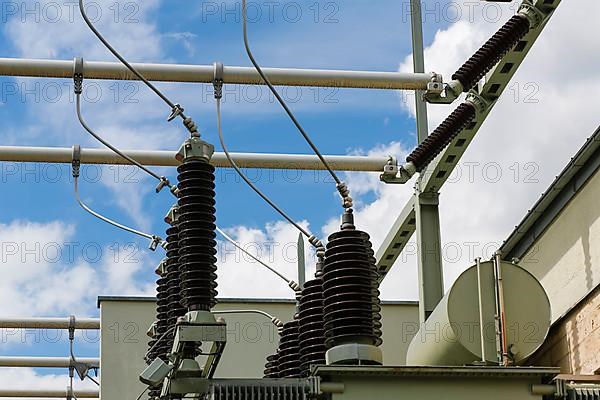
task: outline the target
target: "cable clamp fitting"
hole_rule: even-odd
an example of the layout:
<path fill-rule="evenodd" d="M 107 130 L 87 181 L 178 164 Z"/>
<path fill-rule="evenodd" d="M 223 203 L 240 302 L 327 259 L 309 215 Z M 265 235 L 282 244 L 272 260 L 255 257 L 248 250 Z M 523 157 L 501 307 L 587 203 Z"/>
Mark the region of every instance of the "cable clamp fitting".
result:
<path fill-rule="evenodd" d="M 151 241 L 149 245 L 149 250 L 154 251 L 158 248 L 159 244 L 162 247 L 166 250 L 167 244 L 162 238 L 156 235 L 152 235 L 152 237 Z"/>
<path fill-rule="evenodd" d="M 171 114 L 168 116 L 167 121 L 170 122 L 172 121 L 180 115 L 183 114 L 184 110 L 182 106 L 179 104 L 175 104 L 173 108 L 172 109 Z"/>
<path fill-rule="evenodd" d="M 430 80 L 427 84 L 427 88 L 423 96 L 423 100 L 428 96 L 440 96 L 443 91 L 444 87 L 442 75 L 432 72 L 431 75 L 432 76 Z"/>
<path fill-rule="evenodd" d="M 273 317 L 271 320 L 272 323 L 278 328 L 283 328 L 283 323 L 279 318 Z"/>
<path fill-rule="evenodd" d="M 483 113 L 491 106 L 491 102 L 486 99 L 482 96 L 473 90 L 471 90 L 466 97 L 465 102 L 469 103 L 474 106 L 477 113 Z"/>
<path fill-rule="evenodd" d="M 289 287 L 296 292 L 302 290 L 301 286 L 297 283 L 295 281 L 291 280 L 288 284 Z"/>
<path fill-rule="evenodd" d="M 170 114 L 167 119 L 168 123 L 172 121 L 180 115 L 183 119 L 183 124 L 190 133 L 192 137 L 198 137 L 200 136 L 198 131 L 197 126 L 191 117 L 185 117 L 184 112 L 184 108 L 179 104 L 175 104 Z"/>
<path fill-rule="evenodd" d="M 311 235 L 308 239 L 309 243 L 312 245 L 316 248 L 318 248 L 323 247 L 322 243 L 318 238 L 313 235 Z"/>
<path fill-rule="evenodd" d="M 160 179 L 160 181 L 155 190 L 157 194 L 158 193 L 164 188 L 167 187 L 171 188 L 171 185 L 169 179 L 163 176 L 161 176 Z"/>
<path fill-rule="evenodd" d="M 68 329 L 69 335 L 69 341 L 73 341 L 74 339 L 75 330 L 76 318 L 74 315 L 70 315 L 69 320 L 69 325 Z"/>
<path fill-rule="evenodd" d="M 81 149 L 80 145 L 74 145 L 72 148 L 72 176 L 77 179 L 80 175 L 81 155 Z"/>
<path fill-rule="evenodd" d="M 352 208 L 353 206 L 353 200 L 351 196 L 350 198 L 350 193 L 346 183 L 342 182 L 335 186 L 343 200 L 343 207 L 347 209 Z"/>
<path fill-rule="evenodd" d="M 74 93 L 78 95 L 82 94 L 83 83 L 84 77 L 84 63 L 83 58 L 77 56 L 74 60 L 73 76 L 74 84 Z"/>
<path fill-rule="evenodd" d="M 156 193 L 159 193 L 163 188 L 168 187 L 171 193 L 176 197 L 178 196 L 179 190 L 176 185 L 172 185 L 169 180 L 169 179 L 161 175 L 160 180 L 160 181 L 155 190 Z"/>
<path fill-rule="evenodd" d="M 529 0 L 525 0 L 519 8 L 518 13 L 528 19 L 530 25 L 530 29 L 534 29 L 538 27 L 543 21 L 546 15 Z"/>
<path fill-rule="evenodd" d="M 222 90 L 224 82 L 224 67 L 223 63 L 219 62 L 214 62 L 214 74 L 213 79 L 214 95 L 215 99 L 222 99 Z"/>

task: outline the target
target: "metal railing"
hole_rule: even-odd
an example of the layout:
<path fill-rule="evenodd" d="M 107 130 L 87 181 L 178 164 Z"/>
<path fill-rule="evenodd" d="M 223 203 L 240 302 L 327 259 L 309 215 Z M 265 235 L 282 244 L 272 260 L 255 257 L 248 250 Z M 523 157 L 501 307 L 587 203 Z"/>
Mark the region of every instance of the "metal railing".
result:
<path fill-rule="evenodd" d="M 232 158 L 242 168 L 288 169 L 309 170 L 321 170 L 325 168 L 316 155 L 291 154 L 231 153 Z M 0 146 L 0 161 L 62 163 L 72 163 L 73 148 L 9 146 Z M 373 172 L 383 172 L 386 165 L 391 164 L 396 164 L 396 158 L 392 156 L 354 156 L 324 155 L 325 158 L 333 170 Z M 175 159 L 176 151 L 152 150 L 123 150 L 123 153 L 131 157 L 143 165 L 152 166 L 179 166 L 181 162 Z M 80 158 L 81 164 L 100 164 L 129 165 L 128 161 L 108 149 L 88 148 L 82 148 Z M 215 152 L 210 161 L 215 167 L 230 168 L 231 166 L 224 153 Z"/>
<path fill-rule="evenodd" d="M 262 68 L 273 85 L 351 88 L 420 90 L 426 90 L 429 82 L 440 77 L 434 73 L 415 73 L 391 72 L 335 70 L 279 68 Z M 187 65 L 132 63 L 132 66 L 150 81 L 201 83 L 213 83 L 216 68 L 212 65 Z M 0 75 L 11 76 L 57 78 L 72 78 L 74 64 L 73 60 L 56 60 L 0 58 Z M 84 70 L 86 79 L 126 80 L 138 80 L 122 63 L 112 62 L 84 61 Z M 223 81 L 227 84 L 265 85 L 263 81 L 254 67 L 223 66 Z"/>
<path fill-rule="evenodd" d="M 69 339 L 71 343 L 71 353 L 69 357 L 8 356 L 0 356 L 0 367 L 57 368 L 68 368 L 71 383 L 76 368 L 84 367 L 85 371 L 82 378 L 86 376 L 88 369 L 97 369 L 100 365 L 100 358 L 75 357 L 72 352 L 72 344 L 75 330 L 100 330 L 100 320 L 96 318 L 83 318 L 79 319 L 73 316 L 64 318 L 0 318 L 0 329 L 69 329 Z M 99 398 L 99 390 L 73 390 L 72 383 L 65 390 L 43 389 L 0 389 L 0 398 Z"/>

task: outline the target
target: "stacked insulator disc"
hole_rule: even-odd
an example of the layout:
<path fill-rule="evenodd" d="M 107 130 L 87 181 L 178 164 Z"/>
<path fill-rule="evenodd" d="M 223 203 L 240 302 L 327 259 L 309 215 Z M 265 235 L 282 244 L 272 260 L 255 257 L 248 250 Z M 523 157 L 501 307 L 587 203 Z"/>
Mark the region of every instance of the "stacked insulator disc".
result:
<path fill-rule="evenodd" d="M 530 27 L 528 19 L 525 16 L 517 14 L 512 17 L 468 60 L 453 74 L 452 79 L 460 81 L 463 86 L 463 90 L 467 92 L 477 84 L 479 80 L 497 64 L 505 54 L 513 48 L 528 32 Z"/>
<path fill-rule="evenodd" d="M 167 295 L 168 285 L 168 280 L 164 273 L 156 280 L 157 288 L 157 310 L 155 330 L 155 335 L 148 345 L 153 349 L 148 353 L 148 358 L 151 363 L 156 357 L 166 360 L 166 359 L 170 349 L 169 348 L 166 340 L 157 341 L 168 331 L 168 309 L 169 307 Z"/>
<path fill-rule="evenodd" d="M 264 377 L 267 378 L 277 378 L 279 377 L 279 373 L 278 354 L 274 354 L 267 357 L 264 372 Z"/>
<path fill-rule="evenodd" d="M 372 284 L 372 304 L 373 310 L 374 332 L 377 339 L 375 345 L 378 346 L 383 343 L 382 336 L 382 325 L 381 306 L 379 286 L 379 274 L 377 270 L 376 261 L 369 236 L 364 232 L 363 238 L 365 242 L 365 246 L 371 262 L 373 279 Z"/>
<path fill-rule="evenodd" d="M 288 378 L 299 377 L 301 372 L 300 367 L 300 346 L 298 336 L 299 332 L 298 329 L 299 323 L 297 319 L 284 324 L 281 334 L 278 352 L 278 377 L 283 378 Z"/>
<path fill-rule="evenodd" d="M 167 245 L 166 276 L 168 281 L 167 285 L 168 317 L 167 323 L 169 328 L 174 327 L 178 318 L 185 315 L 186 310 L 181 303 L 180 273 L 179 252 L 179 239 L 178 235 L 179 231 L 176 226 L 171 226 L 167 231 Z M 171 332 L 167 341 L 168 349 L 172 349 L 174 338 L 174 332 Z"/>
<path fill-rule="evenodd" d="M 373 345 L 380 343 L 380 325 L 375 323 L 375 318 L 379 312 L 377 283 L 371 246 L 367 234 L 359 230 L 347 229 L 330 235 L 325 256 L 323 271 L 325 337 L 327 348 L 350 343 Z"/>
<path fill-rule="evenodd" d="M 199 310 L 209 311 L 216 303 L 216 266 L 215 199 L 214 168 L 206 160 L 184 160 L 182 165 L 178 167 L 178 195 L 179 217 L 178 221 L 179 235 L 179 254 L 181 286 L 182 291 L 181 298 L 181 304 L 190 311 Z"/>
<path fill-rule="evenodd" d="M 305 282 L 299 302 L 299 328 L 300 362 L 301 373 L 304 377 L 309 375 L 311 365 L 325 365 L 325 337 L 323 313 L 323 291 L 322 280 L 318 278 Z"/>

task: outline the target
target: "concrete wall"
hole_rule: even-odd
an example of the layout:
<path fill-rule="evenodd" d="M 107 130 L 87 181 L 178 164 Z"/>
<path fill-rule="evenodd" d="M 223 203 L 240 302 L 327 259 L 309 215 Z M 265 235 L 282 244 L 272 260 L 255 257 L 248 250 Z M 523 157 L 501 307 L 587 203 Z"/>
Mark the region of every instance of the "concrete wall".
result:
<path fill-rule="evenodd" d="M 541 282 L 550 297 L 552 309 L 552 320 L 556 321 L 585 297 L 600 283 L 600 174 L 596 173 L 564 209 L 521 260 L 520 264 L 534 274 Z"/>
<path fill-rule="evenodd" d="M 548 294 L 552 308 L 552 319 L 554 326 L 545 344 L 530 361 L 530 365 L 561 366 L 561 373 L 576 374 L 594 374 L 600 367 L 600 333 L 598 329 L 600 322 L 599 316 L 600 300 L 597 288 L 600 283 L 600 174 L 596 173 L 562 211 L 521 260 L 520 264 L 534 274 L 541 282 Z"/>
<path fill-rule="evenodd" d="M 143 360 L 144 355 L 148 349 L 146 331 L 155 318 L 155 304 L 152 298 L 101 298 L 99 302 L 101 318 L 101 342 L 100 347 L 101 369 L 101 399 L 109 400 L 135 399 L 144 388 L 138 379 L 139 374 L 146 366 Z M 278 342 L 278 337 L 275 327 L 263 316 L 251 314 L 226 314 L 229 341 L 215 377 L 256 378 L 262 377 L 266 356 L 275 352 Z M 418 307 L 416 303 L 395 302 L 397 303 L 384 303 L 382 311 L 384 334 L 384 343 L 382 348 L 386 365 L 404 365 L 408 345 L 418 329 Z M 290 320 L 294 314 L 295 306 L 293 302 L 287 301 L 221 300 L 215 310 L 261 309 L 285 321 Z"/>

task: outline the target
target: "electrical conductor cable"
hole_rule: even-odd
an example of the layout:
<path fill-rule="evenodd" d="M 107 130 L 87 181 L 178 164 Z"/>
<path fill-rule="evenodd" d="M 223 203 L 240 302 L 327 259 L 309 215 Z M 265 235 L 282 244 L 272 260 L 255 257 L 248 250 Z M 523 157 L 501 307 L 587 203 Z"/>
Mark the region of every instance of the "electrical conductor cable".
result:
<path fill-rule="evenodd" d="M 93 137 L 105 146 L 118 155 L 159 181 L 159 184 L 156 189 L 157 194 L 164 187 L 169 187 L 172 194 L 176 195 L 177 189 L 176 185 L 171 185 L 170 181 L 165 176 L 160 176 L 149 169 L 131 157 L 122 152 L 116 147 L 112 145 L 89 127 L 82 116 L 81 107 L 81 95 L 83 91 L 83 85 L 84 75 L 82 58 L 75 58 L 74 63 L 74 70 L 73 74 L 74 86 L 74 91 L 76 98 L 76 111 L 78 119 L 83 128 Z"/>
<path fill-rule="evenodd" d="M 324 248 L 320 240 L 310 233 L 291 218 L 259 189 L 251 181 L 241 170 L 235 161 L 231 156 L 225 143 L 222 131 L 221 116 L 222 80 L 217 76 L 214 83 L 215 89 L 216 108 L 217 118 L 217 129 L 220 143 L 227 158 L 233 168 L 242 179 L 266 202 L 274 209 L 285 219 L 309 239 L 308 240 L 319 252 L 324 249 Z M 219 66 L 215 64 L 215 71 L 219 70 Z"/>
<path fill-rule="evenodd" d="M 179 116 L 183 119 L 184 126 L 186 127 L 192 136 L 199 136 L 196 125 L 190 117 L 185 117 L 184 110 L 179 104 L 174 103 L 140 73 L 116 50 L 110 44 L 94 26 L 88 17 L 85 11 L 84 0 L 79 0 L 79 6 L 80 12 L 86 24 L 95 35 L 114 56 L 123 64 L 140 80 L 165 102 L 171 109 L 171 114 L 168 118 L 169 122 Z"/>
<path fill-rule="evenodd" d="M 286 277 L 281 273 L 258 258 L 245 249 L 238 243 L 217 226 L 216 229 L 219 234 L 220 234 L 228 241 L 245 254 L 247 255 L 275 274 L 287 283 L 289 287 L 296 291 L 302 288 L 294 281 Z"/>
<path fill-rule="evenodd" d="M 254 57 L 250 47 L 247 32 L 247 19 L 246 0 L 242 0 L 242 19 L 244 44 L 248 57 L 260 76 L 278 101 L 297 129 L 325 167 L 334 180 L 339 193 L 342 198 L 344 208 L 351 208 L 353 205 L 352 199 L 349 194 L 349 191 L 346 184 L 340 180 L 336 173 L 335 173 L 301 125 L 283 99 L 271 83 Z"/>
<path fill-rule="evenodd" d="M 86 211 L 95 217 L 118 228 L 134 234 L 151 240 L 150 249 L 154 251 L 158 245 L 165 248 L 166 243 L 163 239 L 156 235 L 149 234 L 135 229 L 119 223 L 100 214 L 91 209 L 81 200 L 78 187 L 78 179 L 80 175 L 80 146 L 76 145 L 73 149 L 72 173 L 74 182 L 74 194 L 79 205 Z"/>

